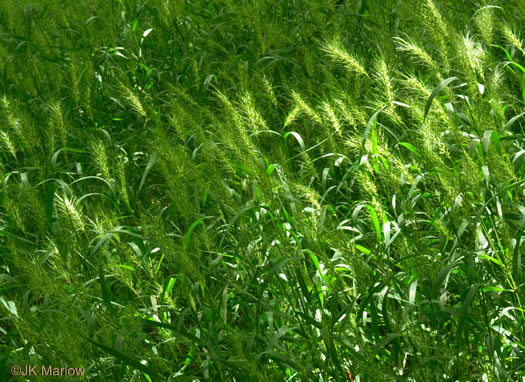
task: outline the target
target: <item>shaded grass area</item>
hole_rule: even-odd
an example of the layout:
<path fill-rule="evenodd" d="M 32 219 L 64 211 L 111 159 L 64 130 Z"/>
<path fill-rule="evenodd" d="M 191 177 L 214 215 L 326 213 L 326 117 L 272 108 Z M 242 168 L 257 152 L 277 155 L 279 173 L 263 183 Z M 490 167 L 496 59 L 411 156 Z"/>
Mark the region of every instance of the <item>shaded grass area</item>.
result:
<path fill-rule="evenodd" d="M 525 48 L 520 27 L 525 23 L 525 3 L 521 0 L 501 2 L 441 1 L 166 1 L 19 1 L 0 2 L 0 169 L 2 173 L 0 217 L 0 372 L 7 381 L 12 364 L 86 367 L 85 379 L 109 380 L 268 381 L 522 381 L 525 377 L 525 330 L 523 256 L 525 249 Z"/>

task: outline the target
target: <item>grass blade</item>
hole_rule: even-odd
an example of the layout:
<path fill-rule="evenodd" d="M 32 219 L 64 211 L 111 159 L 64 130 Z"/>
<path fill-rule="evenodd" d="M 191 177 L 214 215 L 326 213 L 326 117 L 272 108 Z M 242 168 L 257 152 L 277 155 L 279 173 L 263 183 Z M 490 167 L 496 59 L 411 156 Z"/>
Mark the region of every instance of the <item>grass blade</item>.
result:
<path fill-rule="evenodd" d="M 442 90 L 452 82 L 458 79 L 457 77 L 450 77 L 440 82 L 442 83 L 435 87 L 428 99 L 425 106 L 424 114 L 424 118 L 425 120 L 427 116 L 433 101 L 441 91 Z"/>

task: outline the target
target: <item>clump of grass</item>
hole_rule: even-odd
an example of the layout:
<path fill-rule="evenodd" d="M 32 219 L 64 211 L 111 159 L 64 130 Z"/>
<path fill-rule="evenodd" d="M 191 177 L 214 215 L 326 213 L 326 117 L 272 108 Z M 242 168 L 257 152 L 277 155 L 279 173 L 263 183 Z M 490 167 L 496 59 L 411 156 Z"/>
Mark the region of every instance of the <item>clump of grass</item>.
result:
<path fill-rule="evenodd" d="M 445 380 L 520 381 L 525 379 L 525 324 L 523 257 L 525 250 L 524 44 L 518 26 L 525 22 L 525 9 L 519 1 L 480 4 L 435 0 L 396 2 L 261 1 L 248 4 L 231 1 L 170 2 L 162 0 L 57 4 L 50 0 L 35 3 L 8 1 L 0 4 L 0 168 L 2 175 L 0 198 L 0 379 L 11 379 L 10 366 L 26 364 L 86 367 L 86 378 L 99 380 L 322 381 Z"/>

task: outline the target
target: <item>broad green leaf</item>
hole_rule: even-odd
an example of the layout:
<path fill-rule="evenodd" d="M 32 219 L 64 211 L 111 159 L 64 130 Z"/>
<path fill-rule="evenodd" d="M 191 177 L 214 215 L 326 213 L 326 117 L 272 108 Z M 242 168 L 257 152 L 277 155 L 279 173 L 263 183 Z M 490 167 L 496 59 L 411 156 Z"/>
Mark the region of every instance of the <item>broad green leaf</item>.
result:
<path fill-rule="evenodd" d="M 397 144 L 403 147 L 404 147 L 410 151 L 415 155 L 418 157 L 420 157 L 421 156 L 419 152 L 416 148 L 416 147 L 411 144 L 407 142 L 400 142 Z"/>
<path fill-rule="evenodd" d="M 376 212 L 372 206 L 367 205 L 366 207 L 370 214 L 371 220 L 372 220 L 372 224 L 376 234 L 378 245 L 379 243 L 380 245 L 382 236 L 381 235 L 381 229 L 379 220 L 378 216 Z"/>

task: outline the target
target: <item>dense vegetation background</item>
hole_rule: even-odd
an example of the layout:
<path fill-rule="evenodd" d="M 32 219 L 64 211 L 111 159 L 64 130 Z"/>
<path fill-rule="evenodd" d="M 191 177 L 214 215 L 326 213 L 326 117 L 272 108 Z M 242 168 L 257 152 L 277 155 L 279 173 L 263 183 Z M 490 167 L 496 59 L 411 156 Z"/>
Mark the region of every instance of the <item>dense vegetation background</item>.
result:
<path fill-rule="evenodd" d="M 11 364 L 87 367 L 85 378 L 102 380 L 317 381 L 525 381 L 525 329 L 523 255 L 525 248 L 525 49 L 520 28 L 525 24 L 525 1 L 256 0 L 178 1 L 161 0 L 53 1 L 3 0 L 0 4 L 0 201 L 0 379 L 8 380 Z"/>

